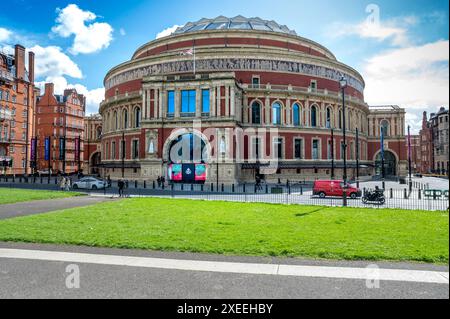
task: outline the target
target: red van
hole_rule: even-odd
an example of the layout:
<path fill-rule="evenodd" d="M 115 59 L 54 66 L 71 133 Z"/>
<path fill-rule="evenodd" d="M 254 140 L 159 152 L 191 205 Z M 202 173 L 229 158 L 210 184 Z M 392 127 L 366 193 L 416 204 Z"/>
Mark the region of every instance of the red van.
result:
<path fill-rule="evenodd" d="M 344 182 L 341 180 L 318 180 L 314 182 L 313 191 L 313 196 L 318 196 L 322 198 L 329 196 L 338 197 L 342 197 L 344 194 L 344 188 L 343 190 Z M 355 199 L 362 196 L 362 191 L 354 187 L 347 183 L 347 188 L 346 193 L 349 198 Z"/>

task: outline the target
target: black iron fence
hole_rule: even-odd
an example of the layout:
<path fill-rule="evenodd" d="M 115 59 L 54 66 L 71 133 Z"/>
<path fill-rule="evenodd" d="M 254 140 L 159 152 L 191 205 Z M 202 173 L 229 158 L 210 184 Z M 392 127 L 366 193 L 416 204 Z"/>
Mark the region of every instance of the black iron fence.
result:
<path fill-rule="evenodd" d="M 383 208 L 438 211 L 449 210 L 449 190 L 430 189 L 426 184 L 415 184 L 412 192 L 407 188 L 389 188 L 383 191 L 384 201 L 363 201 L 364 196 L 370 194 L 374 189 L 363 188 L 361 197 L 353 198 L 349 197 L 344 199 L 343 196 L 327 196 L 323 198 L 313 195 L 312 184 L 304 183 L 294 184 L 290 183 L 282 184 L 219 184 L 215 183 L 201 184 L 163 184 L 156 181 L 125 181 L 124 196 L 129 197 L 148 197 L 146 196 L 177 198 L 242 202 L 309 205 L 338 207 L 343 206 L 345 201 L 348 207 L 367 207 L 379 209 Z M 59 190 L 59 177 L 54 177 L 14 177 L 0 177 L 0 187 Z M 110 186 L 99 189 L 76 189 L 76 190 L 99 196 L 119 196 L 119 190 L 117 182 L 111 182 Z"/>

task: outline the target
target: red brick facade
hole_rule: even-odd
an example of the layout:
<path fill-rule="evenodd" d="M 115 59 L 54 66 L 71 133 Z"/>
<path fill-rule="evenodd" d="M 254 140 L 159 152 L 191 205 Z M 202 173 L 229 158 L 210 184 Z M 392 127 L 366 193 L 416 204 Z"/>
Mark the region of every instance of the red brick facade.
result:
<path fill-rule="evenodd" d="M 25 47 L 16 44 L 14 55 L 0 54 L 0 173 L 5 174 L 27 174 L 31 173 L 31 161 L 30 146 L 34 128 L 34 117 L 36 96 L 39 95 L 39 91 L 34 84 L 34 53 L 29 51 L 28 58 L 29 63 L 27 69 L 25 65 Z"/>
<path fill-rule="evenodd" d="M 82 168 L 83 160 L 84 121 L 85 109 L 85 97 L 72 89 L 65 90 L 63 95 L 54 95 L 54 84 L 49 83 L 45 85 L 45 92 L 38 100 L 37 104 L 36 123 L 36 136 L 38 140 L 37 157 L 37 169 L 43 171 L 48 169 L 49 163 L 45 159 L 44 141 L 46 137 L 51 137 L 50 167 L 54 173 L 59 172 L 70 174 L 76 172 Z M 81 139 L 80 148 L 80 157 L 78 160 L 76 141 L 79 137 Z M 65 139 L 65 159 L 61 147 L 61 139 Z"/>

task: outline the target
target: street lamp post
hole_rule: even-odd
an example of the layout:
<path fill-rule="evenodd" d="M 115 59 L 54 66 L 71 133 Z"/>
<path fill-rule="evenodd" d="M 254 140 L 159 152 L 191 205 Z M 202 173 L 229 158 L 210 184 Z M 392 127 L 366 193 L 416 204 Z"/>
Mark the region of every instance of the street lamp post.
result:
<path fill-rule="evenodd" d="M 122 152 L 121 160 L 121 164 L 122 178 L 124 178 L 125 172 L 125 143 L 126 145 L 125 138 L 125 132 L 122 132 L 122 147 L 121 154 Z"/>
<path fill-rule="evenodd" d="M 332 165 L 331 170 L 331 179 L 334 180 L 335 178 L 335 162 L 334 145 L 334 129 L 331 129 L 331 164 Z"/>
<path fill-rule="evenodd" d="M 360 159 L 360 155 L 359 138 L 359 130 L 360 129 L 356 128 L 356 175 L 357 187 L 359 190 L 360 184 L 359 177 Z"/>
<path fill-rule="evenodd" d="M 347 86 L 347 79 L 343 76 L 342 76 L 339 82 L 342 93 L 342 97 L 343 113 L 342 117 L 343 119 L 343 144 L 344 142 L 343 149 L 343 157 L 344 161 L 343 176 L 344 185 L 343 200 L 343 207 L 347 206 L 347 192 L 346 194 L 347 186 L 347 152 L 346 131 L 346 122 L 345 101 L 345 89 Z"/>
<path fill-rule="evenodd" d="M 408 126 L 408 155 L 409 173 L 409 191 L 411 194 L 412 190 L 412 158 L 411 139 L 411 128 L 412 127 Z"/>

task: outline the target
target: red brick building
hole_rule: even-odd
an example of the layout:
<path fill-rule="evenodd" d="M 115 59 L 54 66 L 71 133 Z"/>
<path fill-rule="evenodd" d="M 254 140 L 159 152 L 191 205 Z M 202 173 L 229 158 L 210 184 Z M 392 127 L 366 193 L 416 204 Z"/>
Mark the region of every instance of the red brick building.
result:
<path fill-rule="evenodd" d="M 343 174 L 345 147 L 347 151 L 348 178 L 355 178 L 358 149 L 362 175 L 380 174 L 381 129 L 385 130 L 385 155 L 387 175 L 407 175 L 407 153 L 405 139 L 405 111 L 395 106 L 370 108 L 364 100 L 365 79 L 354 69 L 342 63 L 325 47 L 313 41 L 299 36 L 293 31 L 273 21 L 238 16 L 234 18 L 221 17 L 189 23 L 170 36 L 154 40 L 138 48 L 130 60 L 110 70 L 104 80 L 106 94 L 99 111 L 103 121 L 101 144 L 102 173 L 113 178 L 154 179 L 164 175 L 168 181 L 173 177 L 174 169 L 189 173 L 199 165 L 201 173 L 207 166 L 206 181 L 211 182 L 230 183 L 254 181 L 256 176 L 261 175 L 268 181 L 329 179 L 334 167 L 335 177 L 340 178 Z M 340 81 L 346 79 L 344 114 Z M 263 161 L 266 154 L 272 154 L 272 162 Z M 187 146 L 187 151 L 175 149 L 182 143 Z M 243 131 L 240 141 L 235 135 Z M 347 145 L 343 144 L 345 129 Z"/>
<path fill-rule="evenodd" d="M 425 174 L 430 174 L 433 168 L 433 138 L 433 133 L 431 125 L 428 120 L 427 113 L 428 112 L 424 112 L 422 122 L 422 128 L 419 134 L 420 138 L 420 146 L 421 150 L 420 163 L 420 173 Z"/>
<path fill-rule="evenodd" d="M 31 161 L 30 146 L 34 128 L 34 117 L 36 96 L 39 96 L 39 90 L 35 87 L 34 80 L 34 53 L 29 51 L 28 58 L 28 69 L 25 64 L 25 58 L 26 52 L 24 47 L 20 45 L 15 45 L 14 55 L 0 53 L 0 173 L 5 174 L 27 174 L 31 173 Z"/>
<path fill-rule="evenodd" d="M 38 98 L 36 118 L 36 135 L 38 140 L 37 157 L 37 169 L 41 171 L 47 170 L 49 166 L 49 162 L 45 160 L 45 138 L 51 137 L 50 166 L 54 173 L 59 172 L 70 174 L 82 169 L 83 159 L 84 120 L 86 99 L 74 89 L 69 89 L 65 90 L 63 95 L 58 95 L 54 94 L 54 86 L 51 82 L 45 85 L 45 91 L 43 95 Z M 76 144 L 78 139 L 80 139 L 79 145 Z M 65 142 L 65 153 L 64 150 L 64 140 Z M 78 147 L 79 149 L 79 159 L 78 156 Z"/>
<path fill-rule="evenodd" d="M 102 124 L 102 120 L 99 114 L 87 116 L 84 118 L 85 134 L 84 145 L 83 170 L 85 174 L 95 175 L 100 173 L 101 155 L 101 146 Z"/>

